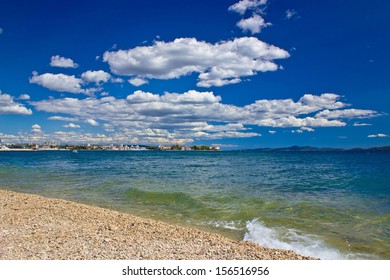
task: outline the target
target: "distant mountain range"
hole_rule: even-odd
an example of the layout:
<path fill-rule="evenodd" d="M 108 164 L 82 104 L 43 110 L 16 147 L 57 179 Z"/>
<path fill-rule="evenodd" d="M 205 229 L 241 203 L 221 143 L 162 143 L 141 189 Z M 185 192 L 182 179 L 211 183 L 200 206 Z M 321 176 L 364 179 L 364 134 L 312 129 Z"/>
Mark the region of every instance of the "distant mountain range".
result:
<path fill-rule="evenodd" d="M 266 148 L 246 149 L 249 151 L 272 151 L 293 152 L 313 152 L 317 151 L 321 152 L 338 151 L 390 151 L 390 146 L 375 147 L 367 148 L 352 148 L 348 149 L 338 148 L 322 148 L 307 146 L 290 146 L 292 147 L 276 148 Z"/>

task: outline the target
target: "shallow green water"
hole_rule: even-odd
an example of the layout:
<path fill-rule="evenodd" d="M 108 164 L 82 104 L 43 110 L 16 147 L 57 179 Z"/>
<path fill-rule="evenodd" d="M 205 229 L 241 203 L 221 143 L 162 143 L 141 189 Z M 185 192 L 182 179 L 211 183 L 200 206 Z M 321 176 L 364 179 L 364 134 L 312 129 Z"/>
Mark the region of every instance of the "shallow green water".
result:
<path fill-rule="evenodd" d="M 0 187 L 18 191 L 41 194 L 47 196 L 63 198 L 133 213 L 144 216 L 219 232 L 234 238 L 254 241 L 266 246 L 295 250 L 299 253 L 327 259 L 359 258 L 390 259 L 390 153 L 386 152 L 305 152 L 150 152 L 81 151 L 77 154 L 58 152 L 0 152 Z"/>

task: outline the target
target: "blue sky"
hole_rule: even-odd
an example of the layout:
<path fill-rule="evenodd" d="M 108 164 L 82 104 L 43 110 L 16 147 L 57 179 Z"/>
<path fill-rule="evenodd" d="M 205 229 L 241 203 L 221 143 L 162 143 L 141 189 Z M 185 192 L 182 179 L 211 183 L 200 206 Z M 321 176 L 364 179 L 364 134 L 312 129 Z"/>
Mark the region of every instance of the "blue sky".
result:
<path fill-rule="evenodd" d="M 0 8 L 0 137 L 4 142 L 32 142 L 57 141 L 65 143 L 185 144 L 219 144 L 226 149 L 302 145 L 337 147 L 364 147 L 390 145 L 390 90 L 388 66 L 390 62 L 390 3 L 386 1 L 303 1 L 293 0 L 173 1 L 20 1 L 1 1 Z"/>

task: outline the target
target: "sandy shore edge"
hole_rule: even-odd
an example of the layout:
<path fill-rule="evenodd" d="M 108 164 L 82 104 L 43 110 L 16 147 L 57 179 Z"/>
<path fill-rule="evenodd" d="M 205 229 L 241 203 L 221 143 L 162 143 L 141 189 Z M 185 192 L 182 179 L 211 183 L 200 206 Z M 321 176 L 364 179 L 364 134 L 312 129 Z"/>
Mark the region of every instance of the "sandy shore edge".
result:
<path fill-rule="evenodd" d="M 15 260 L 19 259 L 28 260 L 36 259 L 45 260 L 78 259 L 89 260 L 104 259 L 108 260 L 133 259 L 141 260 L 146 259 L 150 260 L 165 259 L 171 260 L 188 259 L 226 260 L 239 259 L 294 260 L 311 259 L 297 254 L 291 251 L 265 248 L 250 242 L 243 242 L 231 240 L 215 233 L 210 233 L 195 229 L 182 227 L 101 208 L 58 199 L 47 198 L 36 195 L 0 190 L 0 259 L 7 260 Z"/>

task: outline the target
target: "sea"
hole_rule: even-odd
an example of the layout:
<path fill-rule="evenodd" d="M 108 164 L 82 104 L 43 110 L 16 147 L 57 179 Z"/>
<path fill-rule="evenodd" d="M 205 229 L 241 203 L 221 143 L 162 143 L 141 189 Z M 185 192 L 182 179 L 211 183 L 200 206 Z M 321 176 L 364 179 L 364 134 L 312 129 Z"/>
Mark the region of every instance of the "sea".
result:
<path fill-rule="evenodd" d="M 351 259 L 390 259 L 390 151 L 329 151 L 313 152 L 253 151 L 80 151 L 76 154 L 68 151 L 0 152 L 0 188 L 19 192 L 30 193 L 69 200 L 134 214 L 139 216 L 218 233 L 233 239 L 251 241 L 267 247 L 292 250 L 302 255 L 334 260 Z"/>

